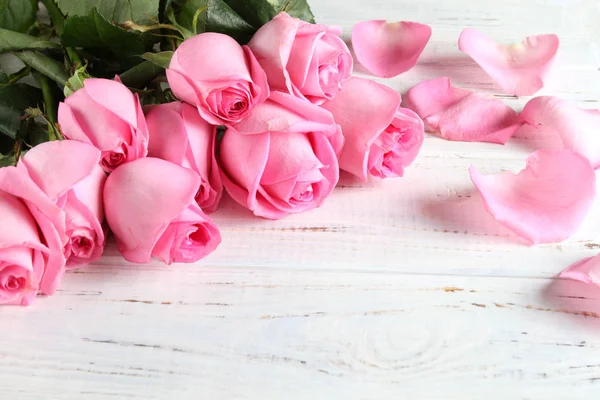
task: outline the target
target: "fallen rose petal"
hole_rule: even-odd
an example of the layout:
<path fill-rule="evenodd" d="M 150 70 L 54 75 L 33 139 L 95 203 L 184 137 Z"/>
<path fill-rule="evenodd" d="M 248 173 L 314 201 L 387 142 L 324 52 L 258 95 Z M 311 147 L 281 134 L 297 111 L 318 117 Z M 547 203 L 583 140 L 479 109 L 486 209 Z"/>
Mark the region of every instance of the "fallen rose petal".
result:
<path fill-rule="evenodd" d="M 561 272 L 560 277 L 590 284 L 600 284 L 600 253 L 599 255 L 581 260 Z"/>
<path fill-rule="evenodd" d="M 595 169 L 600 168 L 600 111 L 596 110 L 581 109 L 572 103 L 552 96 L 541 96 L 530 100 L 526 105 L 521 114 L 522 119 L 529 124 L 534 126 L 538 132 L 544 135 L 552 135 L 560 138 L 563 147 L 577 152 L 588 158 Z"/>
<path fill-rule="evenodd" d="M 482 142 L 488 142 L 502 144 L 506 143 L 523 124 L 522 120 L 514 110 L 506 105 L 500 99 L 482 96 L 466 89 L 456 88 L 451 85 L 450 78 L 444 77 L 419 83 L 408 91 L 404 98 L 405 106 L 413 110 L 423 119 L 427 130 L 440 133 L 445 139 L 453 141 Z"/>
<path fill-rule="evenodd" d="M 472 165 L 469 171 L 473 182 L 481 194 L 486 209 L 494 218 L 521 237 L 533 244 L 559 242 L 568 238 L 577 231 L 592 205 L 596 192 L 596 178 L 593 168 L 586 158 L 570 150 L 539 150 L 528 157 L 526 168 L 518 174 L 508 172 L 496 175 L 482 175 Z"/>
<path fill-rule="evenodd" d="M 388 23 L 384 20 L 372 20 L 358 23 L 354 26 L 352 34 L 352 45 L 358 61 L 368 70 L 376 76 L 386 78 L 394 77 L 409 70 L 415 66 L 419 57 L 430 39 L 432 31 L 430 27 L 420 23 L 401 21 L 403 22 Z"/>
<path fill-rule="evenodd" d="M 466 28 L 462 33 L 459 39 L 459 49 L 468 55 L 484 69 L 507 93 L 519 96 L 526 96 L 533 95 L 543 87 L 559 47 L 559 40 L 556 35 L 550 34 L 526 37 L 522 42 L 510 45 L 500 45 L 476 29 Z"/>

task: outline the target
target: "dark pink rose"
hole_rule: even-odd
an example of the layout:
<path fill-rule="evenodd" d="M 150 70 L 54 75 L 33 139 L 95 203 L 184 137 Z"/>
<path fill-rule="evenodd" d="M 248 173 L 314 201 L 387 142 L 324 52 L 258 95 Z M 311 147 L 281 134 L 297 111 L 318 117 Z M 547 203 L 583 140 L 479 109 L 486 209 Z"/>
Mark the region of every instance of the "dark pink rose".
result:
<path fill-rule="evenodd" d="M 102 152 L 100 165 L 109 173 L 122 164 L 146 156 L 148 141 L 148 133 L 144 116 L 137 94 L 134 94 L 118 80 L 98 79 L 93 78 L 84 80 L 84 88 L 78 90 L 72 94 L 59 104 L 58 119 L 61 131 L 65 138 L 79 141 L 91 144 Z"/>
<path fill-rule="evenodd" d="M 251 40 L 249 44 L 258 61 L 265 71 L 272 90 L 285 91 L 300 97 L 304 97 L 316 104 L 320 104 L 327 100 L 333 99 L 342 88 L 345 81 L 350 78 L 353 66 L 353 60 L 347 46 L 339 36 L 342 32 L 340 28 L 308 23 L 291 17 L 286 12 L 281 12 L 272 20 L 260 28 Z"/>
<path fill-rule="evenodd" d="M 148 157 L 123 165 L 113 172 L 107 180 L 104 191 L 104 198 L 106 218 L 110 227 L 116 238 L 118 249 L 126 260 L 137 263 L 148 263 L 153 256 L 168 264 L 175 262 L 193 263 L 213 252 L 222 240 L 217 227 L 198 206 L 194 198 L 201 183 L 200 177 L 193 171 L 161 159 Z"/>
<path fill-rule="evenodd" d="M 169 83 L 175 95 L 185 102 L 196 106 L 202 118 L 214 125 L 230 125 L 238 122 L 249 115 L 254 107 L 264 101 L 270 95 L 265 73 L 247 46 L 241 46 L 233 39 L 227 35 L 215 33 L 203 33 L 185 41 L 176 49 L 166 73 Z"/>
<path fill-rule="evenodd" d="M 217 208 L 223 192 L 223 187 L 215 155 L 216 135 L 216 127 L 203 120 L 195 108 L 185 103 L 173 102 L 152 107 L 146 116 L 150 134 L 149 149 L 149 156 L 163 159 L 197 172 L 201 179 L 200 187 L 196 195 L 196 201 L 203 211 L 210 213 L 214 212 Z"/>

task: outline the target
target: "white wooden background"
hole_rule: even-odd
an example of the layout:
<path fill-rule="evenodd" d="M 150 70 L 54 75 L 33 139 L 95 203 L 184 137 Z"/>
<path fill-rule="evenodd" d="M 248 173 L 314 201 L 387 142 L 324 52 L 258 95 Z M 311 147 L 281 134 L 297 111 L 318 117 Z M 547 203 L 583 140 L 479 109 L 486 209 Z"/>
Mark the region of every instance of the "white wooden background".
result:
<path fill-rule="evenodd" d="M 125 265 L 113 247 L 99 264 L 66 276 L 61 291 L 53 298 L 39 298 L 32 308 L 0 308 L 0 398 L 7 399 L 550 399 L 595 399 L 600 395 L 600 290 L 556 279 L 556 274 L 571 263 L 600 251 L 600 199 L 581 231 L 566 243 L 529 248 L 485 214 L 466 172 L 471 163 L 486 172 L 521 169 L 528 154 L 543 142 L 522 136 L 504 146 L 447 142 L 428 136 L 419 158 L 403 179 L 362 186 L 346 176 L 329 201 L 319 210 L 273 222 L 255 219 L 229 199 L 215 217 L 223 232 L 223 245 L 198 266 Z M 459 86 L 492 92 L 519 109 L 527 99 L 504 97 L 485 74 L 457 50 L 456 42 L 463 27 L 477 27 L 501 41 L 513 41 L 534 33 L 558 33 L 562 46 L 552 82 L 543 92 L 569 98 L 586 107 L 600 107 L 600 3 L 596 0 L 437 0 L 311 0 L 318 22 L 342 25 L 348 38 L 354 23 L 366 19 L 416 20 L 433 26 L 433 37 L 416 69 L 387 83 L 402 92 L 420 80 L 447 75 Z"/>

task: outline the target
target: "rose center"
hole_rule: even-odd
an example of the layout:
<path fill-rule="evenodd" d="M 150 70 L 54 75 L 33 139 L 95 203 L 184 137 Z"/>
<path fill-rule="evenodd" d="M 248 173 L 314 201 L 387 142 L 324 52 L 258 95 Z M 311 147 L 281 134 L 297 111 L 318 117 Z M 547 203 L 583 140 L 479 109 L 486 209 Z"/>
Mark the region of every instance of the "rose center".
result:
<path fill-rule="evenodd" d="M 85 236 L 78 236 L 71 238 L 71 250 L 72 254 L 78 257 L 84 258 L 88 258 L 92 255 L 94 248 L 94 244 L 93 240 Z"/>
<path fill-rule="evenodd" d="M 305 191 L 304 191 L 300 193 L 293 197 L 293 200 L 295 200 L 299 202 L 309 202 L 313 200 L 314 198 L 314 192 L 311 184 Z"/>
<path fill-rule="evenodd" d="M 10 275 L 12 276 L 9 276 L 4 285 L 4 289 L 10 291 L 18 291 L 26 286 L 26 279 L 22 277 L 20 278 L 14 277 L 16 276 Z"/>
<path fill-rule="evenodd" d="M 188 235 L 186 241 L 186 245 L 196 245 L 205 246 L 210 240 L 210 235 L 208 231 L 204 227 L 200 225 L 196 225 L 196 229 Z"/>

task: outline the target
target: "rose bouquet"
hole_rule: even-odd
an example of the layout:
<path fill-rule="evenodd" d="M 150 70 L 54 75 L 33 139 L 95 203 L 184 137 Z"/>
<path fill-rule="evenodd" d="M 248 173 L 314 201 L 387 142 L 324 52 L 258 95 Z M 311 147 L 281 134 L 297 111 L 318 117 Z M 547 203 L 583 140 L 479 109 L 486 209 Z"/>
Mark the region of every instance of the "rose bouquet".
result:
<path fill-rule="evenodd" d="M 561 138 L 562 148 L 534 152 L 522 173 L 485 177 L 472 168 L 470 173 L 488 211 L 501 223 L 532 244 L 565 240 L 576 231 L 585 217 L 596 193 L 595 169 L 600 158 L 597 136 L 600 114 L 551 97 L 532 98 L 520 115 L 497 99 L 452 86 L 448 76 L 414 86 L 404 97 L 387 86 L 363 77 L 352 76 L 354 59 L 338 27 L 316 24 L 306 1 L 252 0 L 141 0 L 115 1 L 43 0 L 50 20 L 36 19 L 37 0 L 11 0 L 0 4 L 0 51 L 20 59 L 23 68 L 8 74 L 0 70 L 0 165 L 0 287 L 0 304 L 29 304 L 38 293 L 50 295 L 56 291 L 66 271 L 97 261 L 111 235 L 125 260 L 147 264 L 153 257 L 167 263 L 196 262 L 214 251 L 222 240 L 218 228 L 208 215 L 216 211 L 225 192 L 259 218 L 276 219 L 322 206 L 334 190 L 342 170 L 364 181 L 401 177 L 420 152 L 426 129 L 448 140 L 506 143 L 523 125 Z M 532 95 L 544 85 L 559 45 L 555 35 L 532 36 L 517 46 L 501 46 L 477 31 L 466 28 L 459 40 L 460 49 L 475 60 L 508 94 Z M 433 31 L 428 26 L 412 22 L 365 21 L 356 25 L 351 38 L 356 58 L 371 75 L 393 78 L 415 66 Z M 597 282 L 598 261 L 593 258 L 568 269 L 564 276 Z M 570 178 L 570 188 L 561 182 Z"/>

